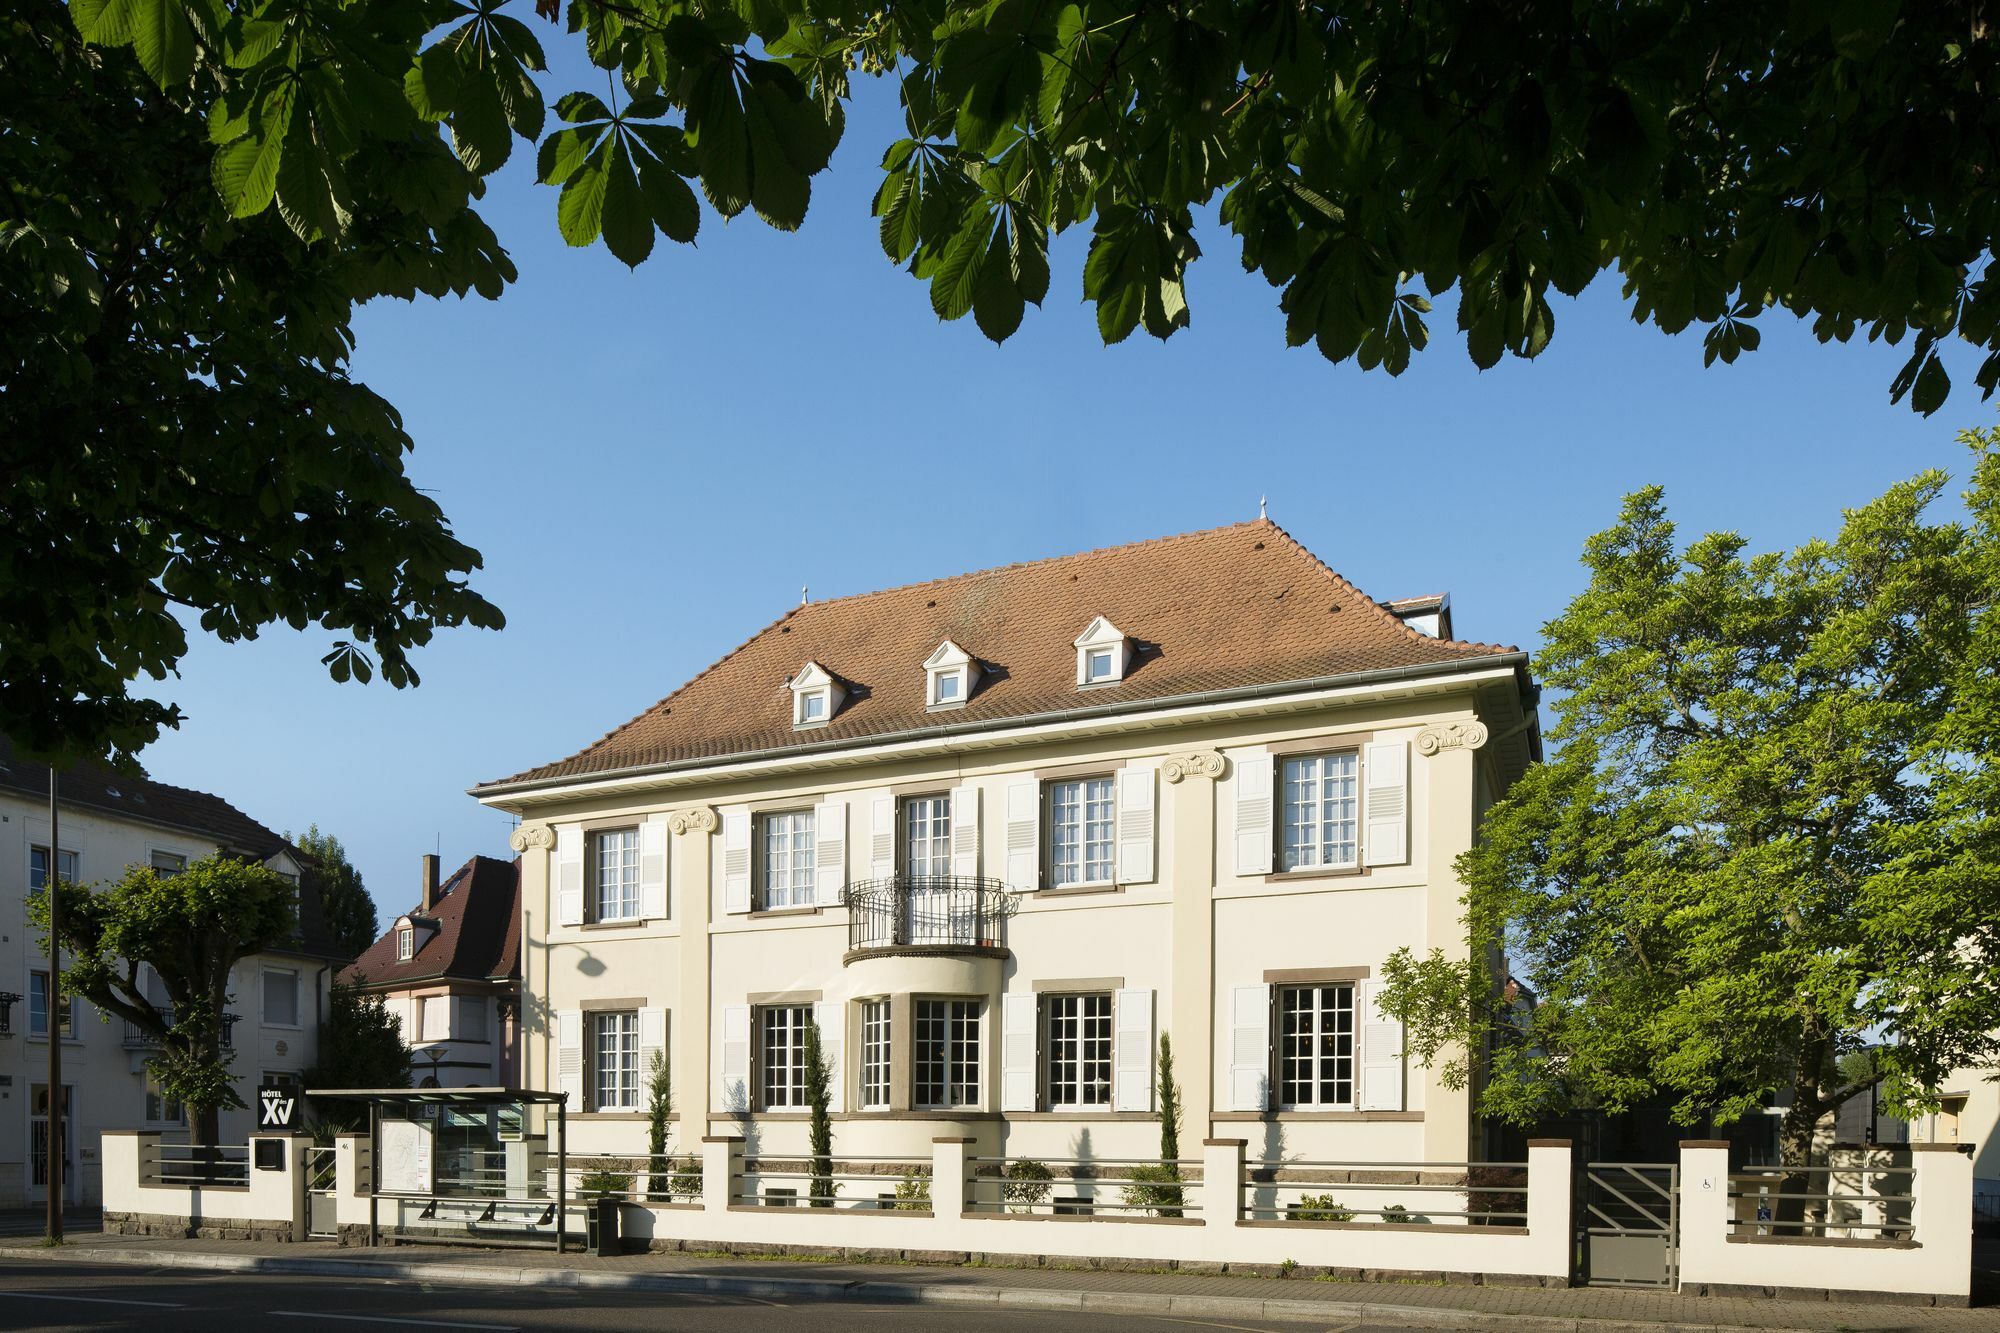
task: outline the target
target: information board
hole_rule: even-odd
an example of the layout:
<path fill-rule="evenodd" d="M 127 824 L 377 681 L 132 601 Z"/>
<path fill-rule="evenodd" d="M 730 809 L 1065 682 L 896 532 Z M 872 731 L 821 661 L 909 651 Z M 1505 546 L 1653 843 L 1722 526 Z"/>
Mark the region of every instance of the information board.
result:
<path fill-rule="evenodd" d="M 433 1133 L 431 1124 L 412 1120 L 382 1120 L 379 1125 L 381 1162 L 378 1189 L 386 1193 L 425 1194 L 433 1193 Z"/>

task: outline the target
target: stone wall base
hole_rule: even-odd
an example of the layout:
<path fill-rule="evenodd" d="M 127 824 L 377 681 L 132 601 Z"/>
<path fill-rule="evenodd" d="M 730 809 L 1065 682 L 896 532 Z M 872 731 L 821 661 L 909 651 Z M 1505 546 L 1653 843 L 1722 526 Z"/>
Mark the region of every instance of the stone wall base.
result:
<path fill-rule="evenodd" d="M 1749 1284 L 1715 1283 L 1683 1283 L 1680 1290 L 1683 1295 L 1722 1296 L 1837 1303 L 1926 1307 L 1965 1308 L 1970 1304 L 1968 1296 L 1813 1288 L 1778 1287 Z"/>
<path fill-rule="evenodd" d="M 143 1213 L 105 1211 L 103 1215 L 103 1229 L 106 1233 L 129 1236 L 185 1238 L 234 1241 L 291 1242 L 298 1239 L 290 1222 L 270 1222 L 229 1219 L 200 1220 L 177 1216 Z"/>

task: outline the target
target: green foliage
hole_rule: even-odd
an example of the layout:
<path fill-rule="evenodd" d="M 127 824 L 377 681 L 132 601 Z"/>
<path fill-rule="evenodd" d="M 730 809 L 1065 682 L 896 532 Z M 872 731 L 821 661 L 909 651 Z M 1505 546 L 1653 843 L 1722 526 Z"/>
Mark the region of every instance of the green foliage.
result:
<path fill-rule="evenodd" d="M 138 677 L 167 678 L 187 651 L 189 626 L 231 643 L 277 623 L 339 636 L 325 662 L 335 678 L 418 682 L 409 654 L 442 626 L 501 624 L 499 613 L 464 582 L 480 562 L 403 470 L 411 440 L 393 406 L 348 377 L 352 308 L 370 297 L 500 291 L 515 269 L 468 204 L 478 184 L 401 96 L 402 67 L 452 7 L 437 0 L 390 0 L 310 9 L 260 0 L 18 0 L 0 19 L 0 181 L 0 375 L 7 506 L 0 547 L 0 728 L 38 757 L 112 756 L 128 764 L 180 711 L 133 689 Z"/>
<path fill-rule="evenodd" d="M 689 1201 L 697 1201 L 702 1197 L 704 1169 L 702 1160 L 697 1156 L 690 1154 L 676 1161 L 667 1182 L 668 1198 Z"/>
<path fill-rule="evenodd" d="M 1428 1224 L 1430 1220 L 1428 1216 L 1409 1212 L 1405 1206 L 1400 1204 L 1390 1204 L 1381 1209 L 1381 1222 L 1393 1224 Z"/>
<path fill-rule="evenodd" d="M 1004 1172 L 1003 1199 L 1012 1208 L 1026 1213 L 1046 1201 L 1050 1194 L 1054 1177 L 1047 1165 L 1032 1159 L 1016 1159 L 1008 1164 Z"/>
<path fill-rule="evenodd" d="M 633 1188 L 636 1178 L 634 1173 L 624 1168 L 617 1158 L 599 1158 L 584 1162 L 576 1186 L 578 1193 L 591 1198 L 606 1197 L 616 1199 L 625 1199 Z"/>
<path fill-rule="evenodd" d="M 1974 431 L 1966 522 L 1926 518 L 1947 479 L 1929 472 L 1846 514 L 1838 535 L 1785 552 L 1750 555 L 1736 534 L 1712 534 L 1681 550 L 1658 488 L 1631 495 L 1616 525 L 1587 543 L 1588 588 L 1546 630 L 1536 669 L 1556 696 L 1555 757 L 1532 768 L 1486 816 L 1479 845 L 1460 858 L 1475 962 L 1402 954 L 1389 960 L 1384 1008 L 1409 1024 L 1408 1051 L 1463 1087 L 1471 1050 L 1485 1061 L 1480 1110 L 1522 1126 L 1579 1105 L 1618 1111 L 1662 1097 L 1678 1123 L 1729 1122 L 1791 1094 L 1781 1135 L 1786 1161 L 1804 1162 L 1817 1122 L 1879 1081 L 1885 1106 L 1910 1113 L 1930 1107 L 1948 1070 L 1990 1065 L 2000 1051 L 2000 807 L 2000 616 L 2000 431 Z M 1504 952 L 1506 967 L 1539 997 L 1533 1008 L 1512 1002 L 1486 966 Z M 1873 1044 L 1879 1058 L 1862 1071 L 1845 1058 Z"/>
<path fill-rule="evenodd" d="M 809 1018 L 806 1026 L 804 1050 L 806 1091 L 809 1108 L 809 1147 L 811 1156 L 810 1207 L 832 1207 L 836 1189 L 832 1174 L 831 1070 L 823 1047 L 817 1021 Z"/>
<path fill-rule="evenodd" d="M 1349 1222 L 1354 1221 L 1355 1213 L 1329 1194 L 1304 1195 L 1287 1207 L 1287 1219 L 1298 1221 Z"/>
<path fill-rule="evenodd" d="M 1180 1217 L 1185 1198 L 1185 1190 L 1177 1166 L 1169 1164 L 1148 1164 L 1131 1167 L 1126 1182 L 1121 1187 L 1121 1202 L 1132 1212 L 1145 1212 L 1162 1217 Z"/>
<path fill-rule="evenodd" d="M 646 1097 L 648 1129 L 649 1198 L 671 1199 L 672 1183 L 660 1170 L 666 1156 L 673 1110 L 673 1096 L 670 1064 L 664 1052 L 657 1050 L 653 1053 L 647 1074 Z"/>
<path fill-rule="evenodd" d="M 930 1178 L 912 1170 L 904 1174 L 895 1186 L 896 1209 L 906 1211 L 929 1211 L 931 1203 Z"/>
<path fill-rule="evenodd" d="M 320 831 L 314 823 L 302 836 L 285 835 L 309 859 L 302 868 L 301 902 L 316 900 L 327 931 L 343 957 L 356 958 L 374 942 L 379 932 L 376 909 L 358 871 L 352 866 L 338 837 Z"/>
<path fill-rule="evenodd" d="M 1160 1035 L 1157 1068 L 1157 1113 L 1160 1124 L 1160 1156 L 1163 1164 L 1174 1164 L 1181 1158 L 1179 1137 L 1182 1121 L 1181 1091 L 1175 1075 L 1171 1038 L 1164 1032 Z"/>
<path fill-rule="evenodd" d="M 317 1063 L 302 1076 L 306 1088 L 406 1088 L 411 1085 L 413 1052 L 403 1039 L 401 1023 L 388 1011 L 382 996 L 360 989 L 366 978 L 358 978 L 353 982 L 333 984 L 326 1016 L 319 1026 Z M 334 1101 L 312 1107 L 319 1118 L 348 1133 L 363 1128 L 368 1121 L 365 1108 L 355 1103 Z"/>
<path fill-rule="evenodd" d="M 243 1105 L 229 1082 L 233 1053 L 221 1044 L 231 967 L 239 960 L 291 939 L 294 928 L 291 885 L 267 867 L 217 854 L 191 863 L 178 874 L 163 877 L 149 867 L 133 866 L 120 881 L 92 889 L 59 879 L 61 946 L 70 959 L 62 974 L 62 989 L 85 997 L 107 1021 L 121 1017 L 149 1036 L 161 1049 L 146 1063 L 165 1095 L 186 1105 L 195 1117 L 196 1142 L 216 1143 L 218 1109 Z M 28 900 L 29 915 L 46 951 L 49 918 L 47 890 L 36 890 Z M 141 964 L 158 974 L 171 1007 L 170 1017 L 159 1012 L 141 984 Z"/>

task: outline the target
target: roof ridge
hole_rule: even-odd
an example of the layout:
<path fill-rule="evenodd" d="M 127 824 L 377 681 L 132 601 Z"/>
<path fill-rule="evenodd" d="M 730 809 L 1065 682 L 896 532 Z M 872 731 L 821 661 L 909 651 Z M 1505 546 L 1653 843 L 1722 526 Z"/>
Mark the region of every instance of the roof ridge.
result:
<path fill-rule="evenodd" d="M 1111 544 L 978 569 L 825 599 L 795 607 L 793 611 L 831 607 L 931 586 L 954 583 L 973 578 L 1008 573 L 1063 561 L 1131 551 L 1209 536 L 1237 529 L 1265 525 L 1276 527 L 1267 517 L 1128 542 Z"/>
<path fill-rule="evenodd" d="M 1490 653 L 1519 651 L 1517 646 L 1485 643 L 1428 635 L 1411 627 L 1407 622 L 1387 609 L 1387 604 L 1377 601 L 1330 566 L 1319 556 L 1276 522 L 1264 519 L 1275 531 L 1323 572 L 1339 587 L 1351 593 L 1377 613 L 1378 617 L 1412 639 L 1428 644 L 1446 644 Z"/>

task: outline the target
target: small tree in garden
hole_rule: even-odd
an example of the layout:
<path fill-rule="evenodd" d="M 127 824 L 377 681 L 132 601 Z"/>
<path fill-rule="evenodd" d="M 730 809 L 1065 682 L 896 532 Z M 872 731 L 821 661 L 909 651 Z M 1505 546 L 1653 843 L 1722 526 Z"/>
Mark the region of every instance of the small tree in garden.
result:
<path fill-rule="evenodd" d="M 655 1050 L 651 1059 L 647 1083 L 649 1199 L 665 1201 L 672 1197 L 672 1184 L 668 1177 L 667 1148 L 673 1105 L 670 1064 L 663 1052 Z"/>
<path fill-rule="evenodd" d="M 835 1191 L 832 1179 L 832 1125 L 830 1113 L 831 1085 L 831 1070 L 825 1055 L 816 1021 L 809 1019 L 805 1030 L 805 1063 L 806 1089 L 810 1111 L 809 1138 L 812 1177 L 810 1187 L 811 1207 L 832 1207 Z"/>
<path fill-rule="evenodd" d="M 364 979 L 357 974 L 355 983 L 333 985 L 326 1019 L 320 1024 L 317 1064 L 302 1075 L 306 1088 L 407 1088 L 411 1081 L 412 1050 L 404 1043 L 400 1022 L 388 1012 L 382 997 L 359 989 Z M 367 1112 L 360 1102 L 330 1101 L 313 1109 L 331 1130 L 353 1133 L 367 1125 Z"/>
<path fill-rule="evenodd" d="M 1010 1210 L 1026 1213 L 1047 1200 L 1051 1191 L 1053 1174 L 1045 1164 L 1031 1159 L 1018 1159 L 1008 1164 L 1001 1193 Z"/>
<path fill-rule="evenodd" d="M 1182 1118 L 1181 1094 L 1174 1072 L 1171 1037 L 1163 1031 L 1159 1037 L 1158 1081 L 1158 1113 L 1160 1124 L 1160 1153 L 1164 1182 L 1159 1192 L 1162 1216 L 1181 1216 L 1180 1206 L 1184 1201 L 1179 1165 L 1180 1153 L 1179 1137 Z"/>

